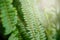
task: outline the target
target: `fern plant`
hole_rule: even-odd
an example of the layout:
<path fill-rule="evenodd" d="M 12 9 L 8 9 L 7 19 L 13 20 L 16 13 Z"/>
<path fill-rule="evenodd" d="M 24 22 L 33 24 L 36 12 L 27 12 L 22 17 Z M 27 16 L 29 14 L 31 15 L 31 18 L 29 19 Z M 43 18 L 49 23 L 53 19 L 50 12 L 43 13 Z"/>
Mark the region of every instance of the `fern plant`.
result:
<path fill-rule="evenodd" d="M 58 10 L 54 4 L 50 7 L 50 11 L 47 5 L 47 7 L 45 6 L 41 6 L 44 5 L 44 0 L 0 0 L 0 29 L 4 30 L 2 32 L 1 30 L 3 37 L 3 39 L 6 40 L 60 40 L 59 37 L 60 33 L 60 29 L 57 29 L 58 26 L 56 25 L 59 25 L 60 21 L 59 23 L 59 14 L 58 16 L 59 12 L 58 13 L 57 15 L 57 10 Z M 52 3 L 52 0 L 49 0 L 47 1 L 47 0 L 46 1 L 48 2 L 49 1 L 49 3 L 51 1 Z"/>

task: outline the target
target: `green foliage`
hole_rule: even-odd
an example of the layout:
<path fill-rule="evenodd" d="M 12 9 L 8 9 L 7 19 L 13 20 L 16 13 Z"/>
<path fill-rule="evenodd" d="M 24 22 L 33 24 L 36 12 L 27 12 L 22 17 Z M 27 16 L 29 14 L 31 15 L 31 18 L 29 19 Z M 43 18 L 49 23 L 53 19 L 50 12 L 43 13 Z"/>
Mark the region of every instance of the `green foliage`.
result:
<path fill-rule="evenodd" d="M 15 8 L 14 8 L 12 4 L 12 0 L 7 1 L 9 0 L 7 0 L 3 1 L 5 0 L 1 0 L 0 3 L 1 15 L 1 16 L 3 27 L 5 27 L 5 34 L 4 32 L 5 35 L 11 33 L 12 30 L 15 30 L 16 25 L 17 21 L 17 12 Z"/>
<path fill-rule="evenodd" d="M 0 34 L 3 34 L 4 35 L 3 38 L 7 37 L 5 38 L 8 38 L 4 40 L 60 40 L 59 36 L 60 38 L 60 29 L 57 29 L 58 25 L 60 27 L 59 25 L 60 23 L 59 19 L 60 20 L 59 12 L 58 14 L 53 14 L 56 13 L 57 13 L 55 8 L 56 7 L 52 6 L 53 9 L 50 11 L 46 11 L 44 8 L 44 11 L 41 11 L 39 8 L 39 6 L 40 0 L 0 0 L 0 30 L 3 32 L 1 33 L 0 31 Z"/>
<path fill-rule="evenodd" d="M 45 38 L 45 33 L 44 33 L 44 30 L 43 27 L 40 26 L 41 23 L 40 23 L 40 20 L 39 20 L 40 17 L 39 17 L 39 14 L 40 12 L 38 11 L 39 10 L 38 7 L 35 6 L 38 3 L 34 2 L 34 0 L 28 0 L 27 2 L 26 0 L 23 1 L 23 0 L 20 0 L 22 5 L 22 10 L 24 15 L 24 19 L 25 19 L 27 26 L 26 29 L 30 31 L 26 33 L 30 34 L 30 36 L 32 39 L 29 40 L 45 40 L 46 38 Z M 43 31 L 42 33 L 41 31 Z M 43 37 L 40 37 L 43 36 Z M 25 6 L 27 6 L 25 7 Z M 28 3 L 28 4 L 27 4 Z M 35 3 L 36 3 L 36 4 Z M 27 8 L 26 7 L 27 7 Z M 28 17 L 28 18 L 27 18 Z M 40 32 L 41 32 L 41 33 Z M 41 35 L 40 34 L 41 34 Z M 43 35 L 44 34 L 44 35 Z"/>
<path fill-rule="evenodd" d="M 22 38 L 18 31 L 19 30 L 15 30 L 15 32 L 14 30 L 12 34 L 11 32 L 11 36 L 7 39 L 10 40 L 22 40 Z"/>

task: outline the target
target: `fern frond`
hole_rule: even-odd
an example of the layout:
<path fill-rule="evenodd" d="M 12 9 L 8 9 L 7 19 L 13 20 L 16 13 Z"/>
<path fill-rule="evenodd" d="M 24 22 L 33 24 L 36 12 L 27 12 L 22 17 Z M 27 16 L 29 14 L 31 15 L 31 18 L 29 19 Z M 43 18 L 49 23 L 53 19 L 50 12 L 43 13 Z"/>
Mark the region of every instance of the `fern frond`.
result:
<path fill-rule="evenodd" d="M 21 19 L 18 18 L 17 27 L 18 30 L 24 40 L 30 40 L 32 38 L 29 38 L 30 34 L 28 34 L 23 22 L 22 23 Z"/>
<path fill-rule="evenodd" d="M 50 25 L 50 28 L 48 25 L 48 29 L 47 27 L 46 32 L 48 40 L 56 40 L 57 35 L 56 28 L 54 28 L 54 27 Z"/>
<path fill-rule="evenodd" d="M 15 24 L 17 23 L 17 12 L 15 8 L 14 8 L 12 4 L 12 0 L 1 0 L 0 3 L 1 14 L 2 18 L 1 16 L 2 20 L 3 27 L 5 28 L 5 35 L 11 33 L 12 30 L 15 30 L 16 26 Z"/>
<path fill-rule="evenodd" d="M 45 0 L 47 1 L 43 0 L 42 0 L 41 5 L 42 3 L 41 7 L 42 5 L 42 11 L 43 9 L 42 13 L 43 11 L 44 15 L 46 21 L 43 21 L 43 23 L 46 28 L 46 30 L 47 40 L 56 40 L 56 32 L 57 34 L 56 29 L 57 26 L 56 25 L 57 21 L 56 16 L 57 12 L 55 11 L 57 11 L 56 6 L 56 0 Z"/>
<path fill-rule="evenodd" d="M 17 29 L 16 30 L 12 32 L 12 33 L 8 39 L 9 40 L 23 40 Z"/>
<path fill-rule="evenodd" d="M 27 33 L 30 34 L 30 36 L 32 38 L 31 40 L 43 40 L 43 38 L 45 38 L 45 36 L 44 37 L 42 37 L 42 39 L 41 39 L 41 35 L 40 34 L 41 34 L 41 31 L 43 31 L 42 28 L 40 28 L 40 24 L 42 24 L 40 23 L 40 19 L 39 18 L 40 18 L 40 12 L 37 5 L 37 2 L 36 2 L 37 0 L 20 0 L 21 3 L 22 4 L 22 7 L 21 8 L 22 8 L 22 11 L 24 15 L 24 19 L 25 19 L 27 26 L 26 29 L 29 30 Z M 45 33 L 44 32 L 42 32 L 42 34 L 44 34 L 45 35 Z M 45 39 L 44 40 L 45 40 Z"/>

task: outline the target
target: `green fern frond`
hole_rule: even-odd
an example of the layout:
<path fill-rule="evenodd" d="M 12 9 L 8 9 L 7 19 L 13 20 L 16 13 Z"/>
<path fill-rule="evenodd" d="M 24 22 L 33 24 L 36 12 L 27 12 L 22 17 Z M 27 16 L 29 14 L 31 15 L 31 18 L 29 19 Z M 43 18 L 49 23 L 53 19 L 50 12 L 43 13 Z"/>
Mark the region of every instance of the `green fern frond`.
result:
<path fill-rule="evenodd" d="M 56 29 L 52 27 L 50 27 L 46 29 L 46 32 L 48 40 L 56 40 L 57 34 Z"/>
<path fill-rule="evenodd" d="M 13 3 L 12 3 L 15 8 L 16 8 L 18 17 L 20 18 L 22 22 L 26 22 L 24 20 L 22 9 L 21 6 L 21 2 L 18 1 L 20 0 L 13 0 Z"/>
<path fill-rule="evenodd" d="M 9 40 L 22 40 L 22 38 L 18 31 L 19 30 L 17 30 L 13 31 L 13 32 L 8 39 Z"/>
<path fill-rule="evenodd" d="M 17 28 L 19 32 L 23 38 L 25 40 L 30 40 L 32 38 L 29 38 L 30 34 L 27 34 L 27 31 L 25 27 L 23 21 L 22 23 L 21 19 L 18 18 L 17 27 Z"/>
<path fill-rule="evenodd" d="M 5 30 L 5 34 L 7 34 L 11 33 L 12 30 L 15 30 L 16 26 L 15 26 L 17 22 L 17 12 L 15 8 L 14 8 L 12 4 L 12 0 L 1 0 L 0 3 L 1 14 L 2 18 L 1 16 L 2 20 L 3 27 L 7 30 Z"/>
<path fill-rule="evenodd" d="M 40 32 L 43 31 L 42 28 L 40 28 L 40 25 L 41 23 L 40 23 L 40 19 L 39 18 L 40 18 L 40 13 L 38 8 L 38 6 L 36 6 L 37 5 L 37 2 L 36 2 L 37 0 L 24 0 L 24 1 L 23 0 L 20 0 L 21 3 L 22 5 L 21 9 L 22 8 L 23 14 L 24 14 L 24 18 L 27 24 L 27 27 L 26 28 L 27 30 L 30 30 L 27 33 L 29 33 L 30 34 L 30 36 L 32 38 L 31 40 L 43 40 L 43 38 L 45 38 L 45 36 L 44 37 L 42 37 L 42 39 L 41 39 L 41 35 L 40 34 L 41 34 Z M 44 32 L 41 33 L 45 35 L 45 33 Z M 42 36 L 43 36 L 43 35 Z M 44 40 L 45 40 L 45 39 Z"/>
<path fill-rule="evenodd" d="M 46 0 L 46 2 L 47 2 L 45 5 L 44 4 L 45 3 L 45 0 L 43 4 L 44 6 L 43 6 L 43 9 L 44 11 L 43 11 L 45 18 L 46 21 L 42 21 L 45 22 L 43 24 L 46 24 L 44 25 L 46 27 L 46 35 L 47 35 L 48 40 L 56 40 L 56 35 L 57 35 L 56 28 L 58 26 L 56 24 L 57 23 L 56 14 L 58 13 L 56 12 L 56 0 Z M 49 3 L 47 4 L 47 3 Z"/>

